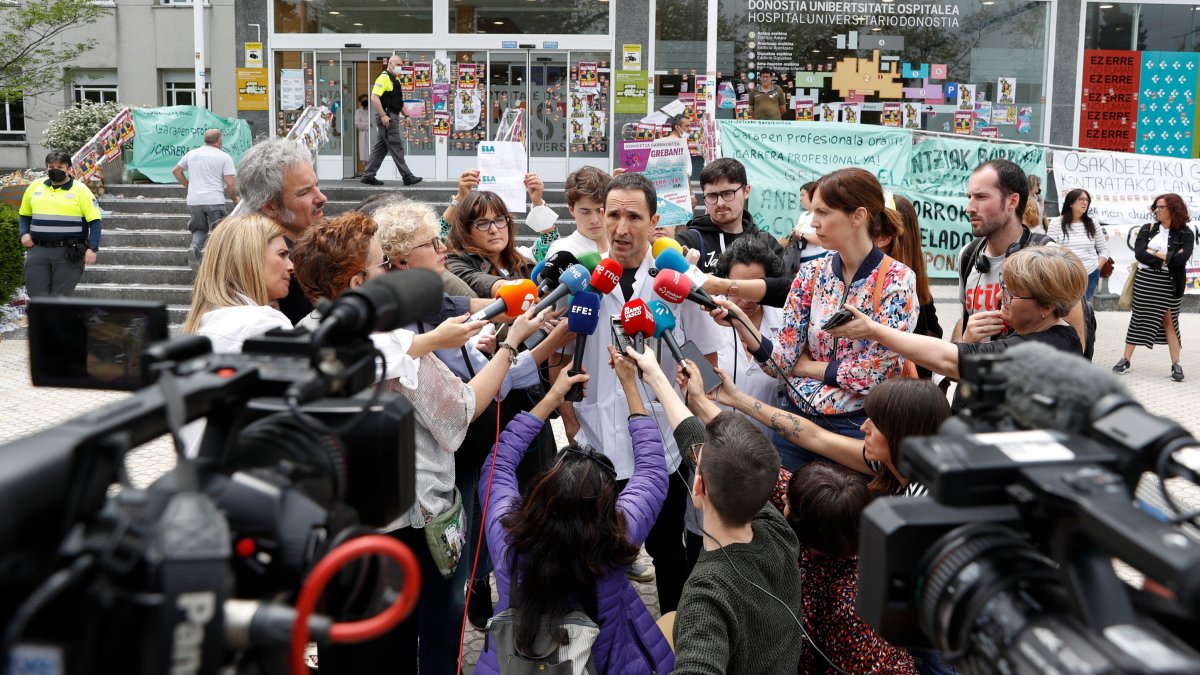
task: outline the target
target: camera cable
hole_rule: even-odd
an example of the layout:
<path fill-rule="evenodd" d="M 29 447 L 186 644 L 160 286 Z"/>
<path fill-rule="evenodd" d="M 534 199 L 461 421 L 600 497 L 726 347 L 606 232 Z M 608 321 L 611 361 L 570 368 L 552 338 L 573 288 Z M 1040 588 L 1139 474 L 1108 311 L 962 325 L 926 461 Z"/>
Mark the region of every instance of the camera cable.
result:
<path fill-rule="evenodd" d="M 290 412 L 301 424 L 314 433 L 339 436 L 349 431 L 361 423 L 374 406 L 380 401 L 384 392 L 382 387 L 377 384 L 373 389 L 371 396 L 363 405 L 362 409 L 352 417 L 340 425 L 330 426 L 314 416 L 301 410 L 300 393 L 291 389 L 284 398 Z M 380 350 L 375 350 L 371 356 L 365 357 L 346 370 L 354 370 L 365 365 L 364 361 L 368 359 L 381 361 L 382 372 L 387 372 L 387 363 L 385 355 Z"/>
<path fill-rule="evenodd" d="M 41 584 L 17 607 L 4 632 L 0 654 L 12 664 L 10 653 L 22 636 L 29 622 L 50 602 L 63 591 L 75 583 L 95 566 L 96 560 L 94 554 L 86 553 L 76 558 L 69 566 L 54 573 Z"/>

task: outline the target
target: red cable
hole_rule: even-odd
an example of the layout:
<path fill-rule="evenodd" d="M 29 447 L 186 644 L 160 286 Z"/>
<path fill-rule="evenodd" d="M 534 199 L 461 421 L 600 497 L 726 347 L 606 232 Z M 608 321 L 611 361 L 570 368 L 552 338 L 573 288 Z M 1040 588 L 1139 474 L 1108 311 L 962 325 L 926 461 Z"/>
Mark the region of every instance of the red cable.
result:
<path fill-rule="evenodd" d="M 359 621 L 334 623 L 330 631 L 330 641 L 341 643 L 355 643 L 373 639 L 392 629 L 409 615 L 415 606 L 419 595 L 421 580 L 420 567 L 414 554 L 406 545 L 386 535 L 369 535 L 349 540 L 332 550 L 316 564 L 305 580 L 296 604 L 296 616 L 292 631 L 292 675 L 307 675 L 308 671 L 303 659 L 309 636 L 308 620 L 328 582 L 349 562 L 370 555 L 381 555 L 390 558 L 398 564 L 403 574 L 404 584 L 393 604 L 376 616 Z"/>
<path fill-rule="evenodd" d="M 480 552 L 486 529 L 486 522 L 487 508 L 490 497 L 500 430 L 502 400 L 498 393 L 495 400 L 497 404 L 496 425 L 496 437 L 492 447 L 491 460 L 484 500 L 481 506 L 481 526 L 474 552 L 471 573 L 468 581 L 469 585 L 473 585 L 477 568 Z M 465 635 L 468 618 L 469 605 L 472 593 L 469 587 L 465 593 L 464 611 L 460 631 L 460 644 L 456 668 L 456 675 L 461 675 L 463 655 L 465 648 Z"/>

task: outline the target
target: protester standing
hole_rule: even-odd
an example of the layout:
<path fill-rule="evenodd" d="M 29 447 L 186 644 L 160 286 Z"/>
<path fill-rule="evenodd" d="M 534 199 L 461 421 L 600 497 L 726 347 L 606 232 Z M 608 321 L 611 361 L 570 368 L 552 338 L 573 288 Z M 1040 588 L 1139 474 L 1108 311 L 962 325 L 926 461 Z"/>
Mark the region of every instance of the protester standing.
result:
<path fill-rule="evenodd" d="M 1089 216 L 1090 194 L 1085 190 L 1077 188 L 1069 191 L 1064 199 L 1061 212 L 1061 233 L 1051 231 L 1050 238 L 1073 251 L 1081 260 L 1088 275 L 1088 282 L 1085 295 L 1089 302 L 1093 298 L 1100 278 L 1100 269 L 1110 257 L 1106 234 L 1097 228 L 1095 221 Z"/>
<path fill-rule="evenodd" d="M 102 225 L 102 216 L 97 201 L 88 187 L 70 177 L 71 156 L 63 152 L 50 152 L 46 158 L 48 179 L 30 184 L 24 193 L 19 211 L 19 231 L 21 244 L 28 249 L 25 262 L 25 286 L 30 297 L 71 296 L 83 273 L 85 266 L 96 263 Z"/>
<path fill-rule="evenodd" d="M 385 157 L 390 154 L 403 178 L 403 184 L 407 186 L 414 185 L 422 181 L 421 177 L 416 176 L 409 168 L 405 160 L 404 142 L 399 129 L 402 120 L 405 125 L 411 126 L 411 121 L 403 112 L 403 96 L 400 83 L 397 77 L 400 73 L 403 62 L 402 57 L 394 55 L 388 59 L 387 68 L 377 78 L 372 88 L 371 103 L 376 119 L 378 136 L 373 147 L 361 182 L 371 185 L 384 185 L 375 176 Z"/>
<path fill-rule="evenodd" d="M 230 154 L 223 151 L 223 135 L 219 129 L 210 129 L 205 132 L 203 145 L 188 152 L 180 160 L 172 172 L 178 182 L 187 189 L 187 204 L 190 217 L 188 227 L 192 238 L 189 250 L 189 262 L 193 269 L 198 267 L 205 242 L 212 228 L 227 215 L 225 208 L 226 195 L 236 204 L 238 199 L 234 178 L 237 172 Z"/>
<path fill-rule="evenodd" d="M 1151 209 L 1158 222 L 1142 225 L 1133 249 L 1138 263 L 1133 284 L 1133 305 L 1123 356 L 1113 368 L 1114 372 L 1124 374 L 1131 369 L 1130 360 L 1137 345 L 1152 348 L 1156 344 L 1167 344 L 1172 362 L 1171 378 L 1179 383 L 1185 379 L 1180 361 L 1180 336 L 1178 318 L 1185 286 L 1186 266 L 1193 252 L 1195 234 L 1187 224 L 1190 219 L 1185 203 L 1179 195 L 1170 192 L 1156 198 Z"/>
<path fill-rule="evenodd" d="M 720 158 L 706 165 L 700 172 L 699 179 L 707 214 L 688 221 L 686 230 L 675 237 L 681 244 L 701 253 L 696 265 L 702 272 L 711 272 L 717 265 L 717 261 L 725 250 L 741 237 L 752 237 L 763 241 L 775 256 L 782 256 L 782 248 L 777 240 L 768 232 L 759 228 L 746 206 L 751 190 L 744 165 L 736 159 Z"/>
<path fill-rule="evenodd" d="M 770 71 L 760 71 L 759 76 L 759 83 L 750 91 L 749 98 L 754 120 L 781 120 L 787 105 L 787 96 L 780 87 L 774 83 L 774 73 Z"/>

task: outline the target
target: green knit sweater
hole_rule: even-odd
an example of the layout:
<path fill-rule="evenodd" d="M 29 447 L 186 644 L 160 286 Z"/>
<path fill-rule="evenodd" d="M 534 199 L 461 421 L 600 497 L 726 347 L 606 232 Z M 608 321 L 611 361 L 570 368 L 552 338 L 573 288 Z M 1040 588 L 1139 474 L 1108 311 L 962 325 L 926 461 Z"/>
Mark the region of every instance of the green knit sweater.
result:
<path fill-rule="evenodd" d="M 802 613 L 800 572 L 797 563 L 800 548 L 791 527 L 773 505 L 766 503 L 752 521 L 753 539 L 749 544 L 729 544 L 718 550 L 702 551 L 691 575 L 684 586 L 674 627 L 675 674 L 764 674 L 795 675 L 803 646 L 802 633 L 794 617 Z M 703 425 L 693 416 L 675 429 L 675 439 L 682 449 L 704 438 Z M 774 595 L 776 599 L 753 587 L 752 583 Z"/>

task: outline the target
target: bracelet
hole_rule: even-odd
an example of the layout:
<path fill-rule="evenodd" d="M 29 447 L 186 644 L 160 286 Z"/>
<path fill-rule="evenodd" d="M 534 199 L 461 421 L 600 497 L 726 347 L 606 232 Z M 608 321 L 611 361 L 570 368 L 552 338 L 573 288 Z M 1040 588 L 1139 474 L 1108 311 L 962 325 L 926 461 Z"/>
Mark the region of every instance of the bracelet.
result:
<path fill-rule="evenodd" d="M 457 207 L 460 203 L 456 195 L 452 195 L 449 202 L 449 207 Z"/>
<path fill-rule="evenodd" d="M 498 344 L 497 348 L 506 348 L 512 351 L 513 354 L 515 355 L 519 354 L 519 350 L 517 348 L 506 342 L 502 342 Z"/>

